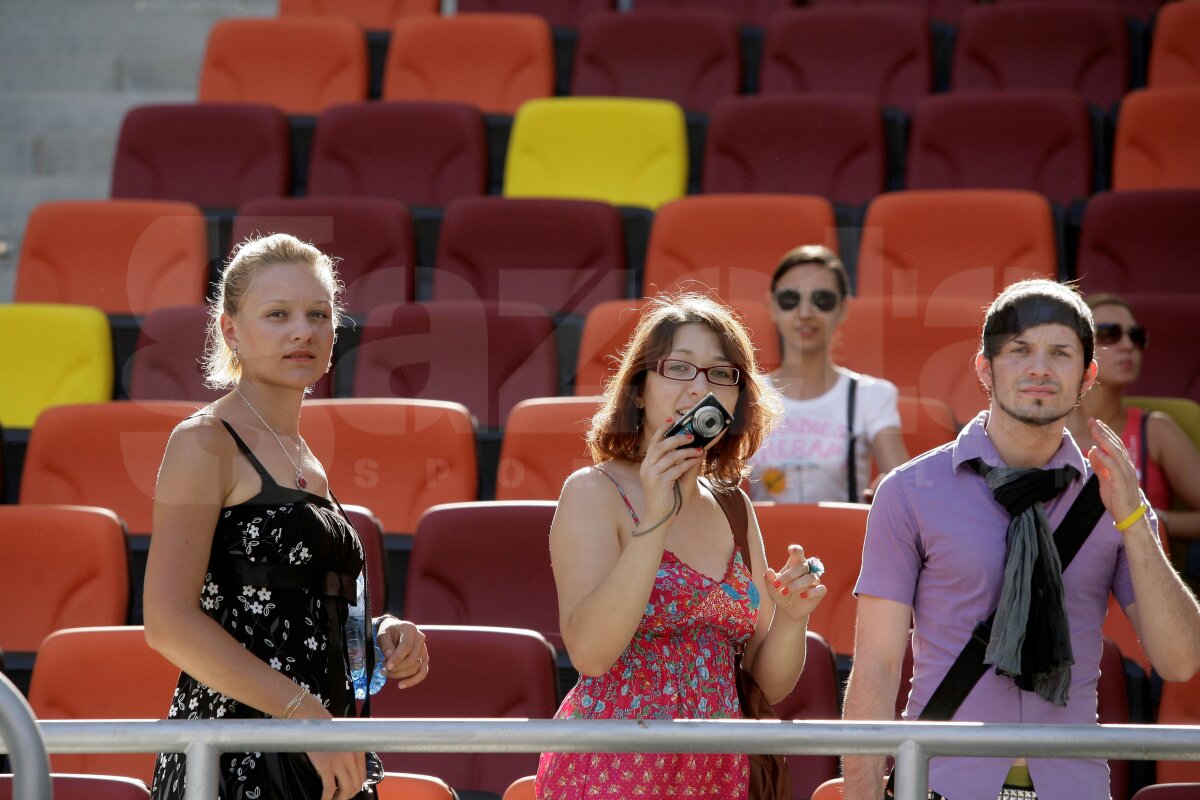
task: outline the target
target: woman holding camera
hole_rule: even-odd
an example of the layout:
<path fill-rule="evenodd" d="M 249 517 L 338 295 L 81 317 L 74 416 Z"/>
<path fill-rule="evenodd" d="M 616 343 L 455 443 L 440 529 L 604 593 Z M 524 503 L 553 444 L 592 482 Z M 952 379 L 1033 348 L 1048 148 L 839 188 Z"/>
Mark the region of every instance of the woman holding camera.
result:
<path fill-rule="evenodd" d="M 816 503 L 824 501 L 870 502 L 875 484 L 888 472 L 909 459 L 901 434 L 896 386 L 885 380 L 855 373 L 833 363 L 832 348 L 835 332 L 845 318 L 849 285 L 844 265 L 831 249 L 817 245 L 804 245 L 785 254 L 772 276 L 770 309 L 780 335 L 782 354 L 781 365 L 770 377 L 783 397 L 785 415 L 780 425 L 753 458 L 752 499 L 792 503 Z M 880 476 L 871 484 L 870 469 L 873 456 Z"/>
<path fill-rule="evenodd" d="M 807 619 L 826 592 L 797 544 L 777 571 L 768 567 L 752 505 L 738 487 L 751 456 L 779 414 L 778 399 L 758 369 L 747 333 L 728 308 L 701 294 L 657 298 L 647 304 L 587 435 L 595 466 L 571 475 L 563 489 L 549 537 L 564 641 L 581 678 L 561 704 L 557 718 L 680 719 L 741 717 L 734 674 L 739 665 L 752 674 L 771 703 L 789 694 L 803 669 Z M 749 763 L 742 754 L 651 754 L 547 753 L 542 756 L 535 787 L 538 798 L 669 796 L 745 798 Z M 743 525 L 748 553 L 734 546 Z"/>

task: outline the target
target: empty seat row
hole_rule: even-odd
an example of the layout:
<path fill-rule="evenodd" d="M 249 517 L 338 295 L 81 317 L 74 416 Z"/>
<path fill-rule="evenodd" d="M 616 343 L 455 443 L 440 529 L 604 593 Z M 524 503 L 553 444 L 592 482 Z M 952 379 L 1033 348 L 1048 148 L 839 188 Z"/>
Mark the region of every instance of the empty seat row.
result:
<path fill-rule="evenodd" d="M 963 14 L 955 39 L 951 84 L 954 89 L 1056 89 L 1076 91 L 1096 106 L 1112 106 L 1130 87 L 1130 50 L 1125 19 L 1115 3 L 1002 4 L 972 7 Z M 825 91 L 866 93 L 886 104 L 910 112 L 918 98 L 934 90 L 934 49 L 926 10 L 892 4 L 880 6 L 841 6 L 781 10 L 767 21 L 758 84 L 762 92 Z M 651 97 L 673 100 L 690 111 L 709 112 L 721 98 L 739 93 L 743 85 L 738 19 L 727 11 L 681 6 L 626 13 L 593 14 L 582 20 L 571 66 L 570 94 Z M 553 95 L 556 70 L 550 26 L 542 17 L 518 14 L 461 14 L 453 16 L 411 15 L 394 24 L 381 79 L 383 99 L 452 100 L 471 103 L 487 112 L 512 114 L 523 101 Z M 270 86 L 277 104 L 292 114 L 316 114 L 330 103 L 367 98 L 367 48 L 361 32 L 348 19 L 290 16 L 279 19 L 227 20 L 214 27 L 200 80 L 200 100 L 261 100 Z M 1197 85 L 1196 46 L 1188 13 L 1164 13 L 1156 29 L 1151 85 Z M 309 55 L 321 47 L 321 59 Z"/>

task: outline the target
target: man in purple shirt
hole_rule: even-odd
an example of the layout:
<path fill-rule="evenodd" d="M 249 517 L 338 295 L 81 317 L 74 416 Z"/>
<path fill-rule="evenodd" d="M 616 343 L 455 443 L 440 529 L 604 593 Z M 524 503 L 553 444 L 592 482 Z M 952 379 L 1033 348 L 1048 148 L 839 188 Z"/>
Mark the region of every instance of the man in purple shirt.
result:
<path fill-rule="evenodd" d="M 905 718 L 917 719 L 979 623 L 998 611 L 988 646 L 988 668 L 952 716 L 957 721 L 1046 724 L 1095 723 L 1102 625 L 1112 591 L 1137 630 L 1148 657 L 1164 680 L 1185 681 L 1200 670 L 1200 609 L 1163 554 L 1153 517 L 1138 488 L 1135 471 L 1117 435 L 1096 419 L 1088 421 L 1097 444 L 1084 456 L 1064 427 L 1064 419 L 1095 381 L 1094 328 L 1090 312 L 1074 290 L 1045 279 L 1014 284 L 1002 293 L 987 312 L 976 371 L 991 401 L 953 442 L 915 458 L 889 475 L 878 488 L 868 519 L 862 568 L 855 591 L 858 598 L 857 638 L 852 672 L 846 692 L 844 718 L 858 720 L 891 720 L 911 624 L 915 667 Z M 1109 798 L 1106 761 L 1034 758 L 934 758 L 930 764 L 930 796 L 958 800 L 1034 797 L 1046 800 Z M 1066 569 L 1060 572 L 1051 535 L 1095 471 L 1105 512 Z M 878 757 L 845 757 L 846 800 L 880 800 L 885 761 Z M 1025 513 L 997 501 L 997 483 L 1017 476 L 1053 484 Z M 1026 639 L 1062 654 L 1058 663 L 1030 676 Z M 1013 552 L 1037 552 L 1037 543 L 1044 545 L 1036 569 L 1021 571 Z M 1052 563 L 1054 568 L 1025 582 L 1020 577 Z"/>

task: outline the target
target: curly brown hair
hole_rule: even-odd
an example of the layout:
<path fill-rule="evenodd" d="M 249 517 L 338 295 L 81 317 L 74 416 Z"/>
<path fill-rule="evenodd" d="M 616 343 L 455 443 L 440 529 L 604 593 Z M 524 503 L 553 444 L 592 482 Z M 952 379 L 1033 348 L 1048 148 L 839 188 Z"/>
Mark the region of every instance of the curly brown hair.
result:
<path fill-rule="evenodd" d="M 658 361 L 668 355 L 678 327 L 690 323 L 702 323 L 717 334 L 724 355 L 742 374 L 738 401 L 732 412 L 734 422 L 719 441 L 706 452 L 703 475 L 722 487 L 736 487 L 749 472 L 749 460 L 784 413 L 778 394 L 758 365 L 750 338 L 736 311 L 709 296 L 697 293 L 659 294 L 646 303 L 634 332 L 621 352 L 618 370 L 606 383 L 603 402 L 592 420 L 587 437 L 590 454 L 597 463 L 612 459 L 637 462 L 641 461 L 642 411 L 635 402 L 645 384 L 646 376 Z"/>

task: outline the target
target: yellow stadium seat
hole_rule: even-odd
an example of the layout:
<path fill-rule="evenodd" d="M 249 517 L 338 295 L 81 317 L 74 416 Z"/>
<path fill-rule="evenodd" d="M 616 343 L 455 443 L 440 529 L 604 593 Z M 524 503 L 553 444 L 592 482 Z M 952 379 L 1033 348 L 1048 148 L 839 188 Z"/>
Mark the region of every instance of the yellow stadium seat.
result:
<path fill-rule="evenodd" d="M 684 195 L 688 173 L 686 128 L 683 110 L 673 102 L 658 100 L 601 98 L 552 98 L 531 100 L 517 110 L 505 167 L 504 195 L 511 197 L 561 197 L 600 200 L 615 204 L 655 208 L 668 201 Z"/>
<path fill-rule="evenodd" d="M 88 306 L 32 303 L 14 303 L 0 306 L 0 340 L 5 344 L 0 350 L 0 420 L 6 428 L 31 428 L 40 412 L 47 407 L 62 404 L 104 402 L 112 398 L 114 371 L 111 338 L 107 316 L 98 309 Z"/>
<path fill-rule="evenodd" d="M 1136 406 L 1153 411 L 1161 411 L 1174 419 L 1189 437 L 1196 447 L 1200 449 L 1200 404 L 1188 398 L 1172 397 L 1156 397 L 1130 396 L 1125 398 L 1128 404 Z"/>

